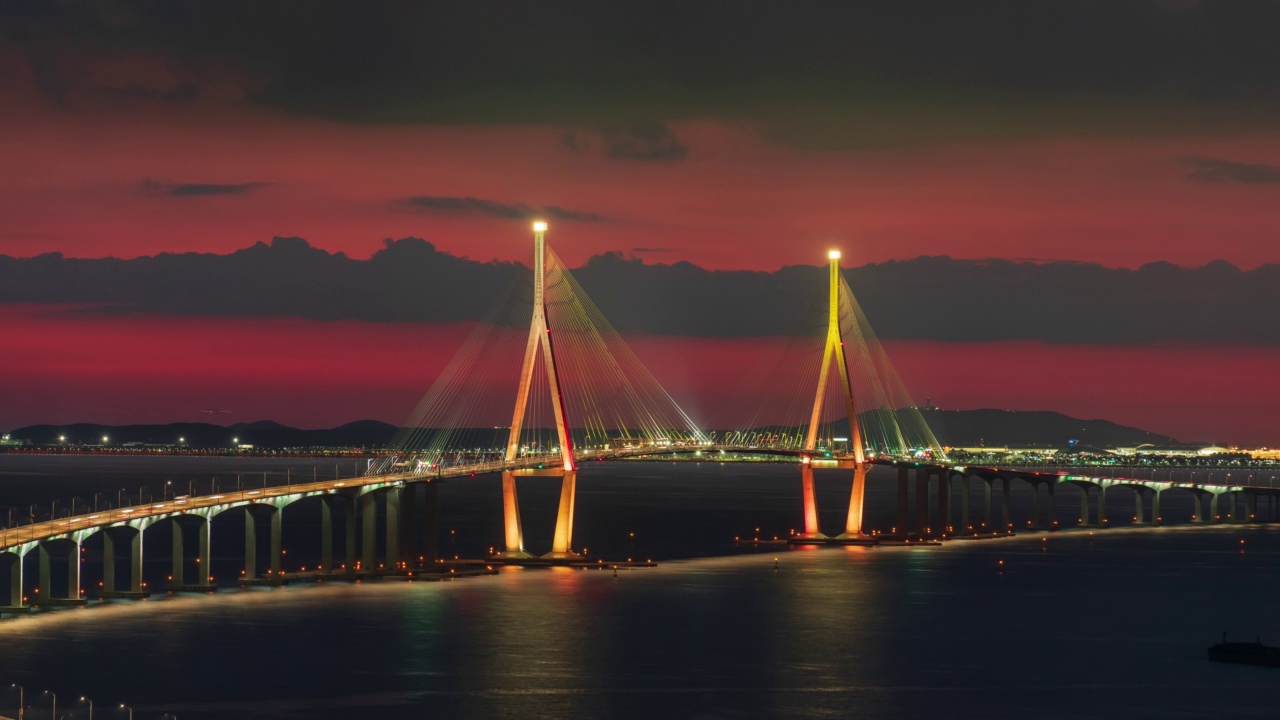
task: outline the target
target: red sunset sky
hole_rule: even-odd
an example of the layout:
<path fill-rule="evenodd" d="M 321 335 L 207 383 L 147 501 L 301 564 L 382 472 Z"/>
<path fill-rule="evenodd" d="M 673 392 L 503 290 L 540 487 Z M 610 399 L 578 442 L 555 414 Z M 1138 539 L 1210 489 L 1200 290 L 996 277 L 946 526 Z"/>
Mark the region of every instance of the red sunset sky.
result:
<path fill-rule="evenodd" d="M 927 256 L 1078 261 L 1128 269 L 1159 260 L 1193 268 L 1221 258 L 1245 270 L 1280 262 L 1280 132 L 1273 100 L 1280 81 L 1275 46 L 1251 30 L 1277 13 L 1274 7 L 1225 8 L 1222 3 L 1134 2 L 1051 6 L 1079 23 L 1029 22 L 1015 3 L 998 3 L 962 20 L 941 6 L 927 18 L 882 10 L 826 23 L 822 17 L 782 18 L 786 31 L 772 34 L 769 18 L 684 18 L 698 33 L 654 34 L 669 19 L 636 9 L 575 18 L 535 61 L 509 45 L 533 19 L 514 17 L 487 31 L 468 11 L 375 13 L 354 20 L 324 9 L 273 46 L 288 18 L 250 13 L 239 27 L 231 9 L 176 14 L 65 10 L 12 14 L 0 41 L 0 256 L 130 257 L 183 252 L 228 253 L 277 236 L 300 236 L 319 248 L 367 259 L 387 238 L 424 237 L 445 253 L 481 260 L 524 260 L 530 251 L 526 214 L 556 207 L 573 215 L 553 222 L 550 242 L 571 267 L 610 250 L 656 263 L 690 262 L 708 269 L 773 271 L 792 264 L 819 265 L 828 247 L 841 247 L 849 266 Z M 363 418 L 402 421 L 465 335 L 454 325 L 151 314 L 105 315 L 32 297 L 0 304 L 0 429 L 42 422 L 160 422 L 206 420 L 209 406 L 235 411 L 214 421 L 273 420 L 320 428 Z M 1172 336 L 1157 343 L 1056 343 L 1032 337 L 1018 341 L 888 340 L 888 348 L 913 395 L 947 408 L 1045 409 L 1126 423 L 1191 441 L 1279 444 L 1280 347 Z M 636 352 L 693 416 L 728 424 L 718 412 L 772 356 L 775 338 L 633 337 Z M 413 198 L 484 200 L 452 209 Z"/>

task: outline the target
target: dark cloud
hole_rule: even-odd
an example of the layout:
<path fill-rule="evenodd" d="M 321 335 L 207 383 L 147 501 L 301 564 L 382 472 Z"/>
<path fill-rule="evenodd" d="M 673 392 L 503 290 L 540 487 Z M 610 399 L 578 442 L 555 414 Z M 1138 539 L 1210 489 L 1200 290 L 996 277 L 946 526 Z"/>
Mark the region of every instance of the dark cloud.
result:
<path fill-rule="evenodd" d="M 1223 159 L 1200 156 L 1179 157 L 1179 162 L 1195 169 L 1187 174 L 1187 179 L 1199 182 L 1214 183 L 1232 182 L 1250 184 L 1267 184 L 1280 183 L 1280 165 L 1237 162 Z"/>
<path fill-rule="evenodd" d="M 669 161 L 682 159 L 688 154 L 688 150 L 665 123 L 650 123 L 636 124 L 624 127 L 607 127 L 588 131 L 580 130 L 567 132 L 561 137 L 565 146 L 578 153 L 598 153 L 613 160 Z"/>
<path fill-rule="evenodd" d="M 557 220 L 591 222 L 604 222 L 605 218 L 597 213 L 565 209 L 557 206 L 546 206 L 539 210 L 522 203 L 506 203 L 473 197 L 425 196 L 414 196 L 397 201 L 403 206 L 432 212 L 506 219 L 532 219 L 540 217 L 551 220 Z"/>
<path fill-rule="evenodd" d="M 343 0 L 226 0 L 215 3 L 112 2 L 120 9 L 104 14 L 93 4 L 32 0 L 0 4 L 0 43 L 22 53 L 48 94 L 61 100 L 95 86 L 85 64 L 144 52 L 166 66 L 173 81 L 138 83 L 127 75 L 114 86 L 171 95 L 186 83 L 211 92 L 226 71 L 246 101 L 301 113 L 362 122 L 482 123 L 551 122 L 577 127 L 628 128 L 610 145 L 618 157 L 645 159 L 681 157 L 679 142 L 644 135 L 667 120 L 725 118 L 761 121 L 779 137 L 815 145 L 857 141 L 866 144 L 944 139 L 957 134 L 1114 131 L 1118 126 L 1148 135 L 1171 126 L 1219 130 L 1275 126 L 1274 96 L 1280 88 L 1279 2 L 1167 0 L 1027 0 L 804 3 L 781 13 L 771 4 L 559 2 L 551 5 L 519 3 L 496 14 L 484 3 L 368 3 L 355 10 Z"/>
<path fill-rule="evenodd" d="M 1220 260 L 1196 269 L 1155 262 L 1132 271 L 1074 262 L 1041 263 L 923 257 L 846 269 L 845 274 L 874 326 L 883 337 L 975 341 L 1033 339 L 1062 343 L 1137 343 L 1170 340 L 1280 345 L 1280 264 L 1244 271 Z M 301 238 L 278 238 L 229 254 L 164 254 L 127 260 L 66 258 L 56 253 L 27 258 L 0 257 L 0 303 L 69 303 L 98 312 L 223 316 L 292 316 L 326 320 L 349 319 L 382 322 L 451 322 L 479 319 L 502 294 L 529 282 L 529 269 L 517 263 L 482 263 L 441 252 L 424 239 L 392 240 L 366 261 L 313 248 Z M 774 272 L 710 271 L 688 263 L 650 264 L 611 253 L 594 257 L 573 274 L 617 329 L 630 332 L 703 336 L 756 336 L 800 334 L 822 330 L 826 281 L 822 267 L 790 266 Z"/>
<path fill-rule="evenodd" d="M 631 252 L 638 253 L 661 253 L 674 252 L 675 248 L 661 247 L 634 247 Z"/>
<path fill-rule="evenodd" d="M 168 183 L 146 178 L 141 185 L 143 192 L 150 195 L 172 197 L 247 195 L 261 189 L 273 186 L 276 183 L 262 182 L 251 182 L 226 184 L 204 183 Z"/>

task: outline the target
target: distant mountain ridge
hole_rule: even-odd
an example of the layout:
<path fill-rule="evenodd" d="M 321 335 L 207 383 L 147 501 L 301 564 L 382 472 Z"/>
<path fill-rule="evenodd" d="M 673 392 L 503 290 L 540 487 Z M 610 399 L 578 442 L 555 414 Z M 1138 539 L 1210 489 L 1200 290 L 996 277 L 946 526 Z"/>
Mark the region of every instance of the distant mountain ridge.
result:
<path fill-rule="evenodd" d="M 57 445 L 61 436 L 68 445 L 99 445 L 104 435 L 112 446 L 134 443 L 153 445 L 178 445 L 194 448 L 229 448 L 236 443 L 261 448 L 355 447 L 376 448 L 388 446 L 399 430 L 396 425 L 374 420 L 360 420 L 329 429 L 298 429 L 270 421 L 261 421 L 222 426 L 206 423 L 183 423 L 116 426 L 90 423 L 63 425 L 34 425 L 16 429 L 8 433 L 15 439 L 28 441 L 34 445 Z M 1083 446 L 1104 447 L 1130 447 L 1147 443 L 1166 447 L 1180 444 L 1174 438 L 1100 419 L 1084 420 L 1051 411 L 1015 411 L 988 409 L 951 411 L 928 408 L 920 411 L 941 444 L 953 447 L 1043 446 L 1066 447 L 1073 439 Z"/>

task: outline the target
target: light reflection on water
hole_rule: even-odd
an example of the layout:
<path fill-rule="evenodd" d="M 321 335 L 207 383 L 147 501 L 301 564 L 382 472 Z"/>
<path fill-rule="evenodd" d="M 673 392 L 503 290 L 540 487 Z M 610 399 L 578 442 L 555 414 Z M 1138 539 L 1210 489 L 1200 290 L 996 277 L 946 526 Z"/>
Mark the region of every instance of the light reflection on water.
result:
<path fill-rule="evenodd" d="M 134 704 L 139 720 L 172 711 L 183 718 L 629 718 L 1038 717 L 1272 717 L 1275 670 L 1208 664 L 1203 652 L 1223 631 L 1280 645 L 1280 617 L 1273 611 L 1280 530 L 1258 526 L 1096 532 L 952 543 L 940 548 L 828 548 L 664 562 L 657 568 L 618 572 L 508 570 L 497 576 L 442 583 L 377 583 L 261 589 L 108 604 L 0 622 L 0 681 L 24 683 L 35 708 L 48 708 L 35 695 L 47 687 L 66 699 L 85 694 L 98 702 L 99 713 L 121 699 Z M 725 534 L 715 493 L 667 488 L 657 495 L 618 480 L 607 486 L 618 502 L 662 507 L 663 497 L 679 499 L 686 517 L 707 517 L 708 536 Z M 734 502 L 748 512 L 794 514 L 794 508 L 774 508 L 780 494 L 788 504 L 799 492 L 747 485 Z M 0 715 L 10 714 L 16 697 L 0 694 Z M 639 525 L 643 533 L 662 532 L 666 526 Z"/>

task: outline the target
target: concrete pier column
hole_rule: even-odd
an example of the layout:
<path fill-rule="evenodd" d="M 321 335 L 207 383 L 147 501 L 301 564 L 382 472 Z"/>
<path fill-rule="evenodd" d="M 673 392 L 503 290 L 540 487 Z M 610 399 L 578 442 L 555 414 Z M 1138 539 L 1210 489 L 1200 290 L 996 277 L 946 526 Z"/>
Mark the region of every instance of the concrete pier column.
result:
<path fill-rule="evenodd" d="M 983 478 L 984 500 L 984 512 L 983 523 L 986 530 L 991 530 L 993 522 L 992 503 L 992 487 L 993 479 Z"/>
<path fill-rule="evenodd" d="M 421 487 L 420 483 L 411 483 L 404 486 L 401 493 L 399 526 L 400 532 L 399 548 L 402 566 L 408 568 L 414 567 L 420 554 L 418 539 L 418 494 Z"/>
<path fill-rule="evenodd" d="M 1079 521 L 1080 525 L 1085 526 L 1089 526 L 1090 515 L 1089 502 L 1088 504 L 1089 487 L 1086 485 L 1080 485 L 1081 495 Z"/>
<path fill-rule="evenodd" d="M 922 537 L 929 535 L 929 509 L 928 505 L 929 471 L 926 467 L 918 467 L 915 474 L 916 478 L 915 497 L 915 523 L 917 534 Z"/>
<path fill-rule="evenodd" d="M 212 524 L 210 518 L 202 518 L 198 528 L 197 583 L 206 586 L 212 584 L 211 565 L 211 528 Z"/>
<path fill-rule="evenodd" d="M 256 523 L 251 507 L 245 507 L 245 559 L 244 576 L 248 579 L 253 579 L 257 577 L 257 556 Z"/>
<path fill-rule="evenodd" d="M 908 497 L 909 471 L 904 465 L 897 468 L 898 473 L 897 480 L 897 519 L 895 532 L 903 534 L 907 533 L 908 517 Z"/>
<path fill-rule="evenodd" d="M 113 592 L 116 590 L 115 567 L 116 563 L 115 550 L 115 538 L 108 529 L 102 530 L 103 544 L 103 592 Z"/>
<path fill-rule="evenodd" d="M 1218 512 L 1219 500 L 1220 495 L 1216 493 L 1210 495 L 1209 504 L 1209 511 L 1206 520 L 1207 523 L 1212 524 L 1219 522 Z"/>
<path fill-rule="evenodd" d="M 334 573 L 333 560 L 333 537 L 332 520 L 334 496 L 327 495 L 321 497 L 321 562 L 320 569 L 325 572 Z"/>
<path fill-rule="evenodd" d="M 357 520 L 356 501 L 351 495 L 344 496 L 343 504 L 345 513 L 344 562 L 348 574 L 355 571 L 357 557 L 356 551 L 357 537 Z"/>
<path fill-rule="evenodd" d="M 1229 495 L 1228 522 L 1235 523 L 1239 521 L 1238 514 L 1238 508 L 1237 497 L 1239 493 L 1235 492 L 1231 492 Z"/>
<path fill-rule="evenodd" d="M 1011 514 L 1010 481 L 1009 477 L 1001 477 L 1002 489 L 1002 525 L 1001 532 L 1008 532 L 1012 529 Z"/>
<path fill-rule="evenodd" d="M 67 599 L 79 599 L 81 592 L 81 544 L 75 541 L 71 546 L 68 556 L 67 565 Z"/>
<path fill-rule="evenodd" d="M 51 561 L 47 546 L 42 541 L 38 546 L 38 589 L 41 600 L 52 599 L 51 580 Z"/>
<path fill-rule="evenodd" d="M 1047 529 L 1051 531 L 1059 530 L 1056 515 L 1056 481 L 1050 480 L 1046 485 L 1048 500 L 1048 514 Z"/>
<path fill-rule="evenodd" d="M 855 467 L 848 510 L 846 520 L 845 530 L 843 537 L 855 537 L 863 535 L 863 514 L 867 468 L 866 464 L 860 464 Z"/>
<path fill-rule="evenodd" d="M 575 513 L 577 470 L 565 471 L 562 481 L 562 489 L 553 540 L 552 554 L 571 554 L 574 517 Z"/>
<path fill-rule="evenodd" d="M 369 492 L 360 496 L 362 540 L 361 545 L 361 569 L 368 573 L 376 569 L 377 517 L 376 492 Z"/>
<path fill-rule="evenodd" d="M 271 516 L 270 543 L 270 566 L 272 575 L 277 577 L 281 574 L 282 568 L 282 522 L 283 508 L 276 508 Z"/>
<path fill-rule="evenodd" d="M 1201 494 L 1198 492 L 1193 492 L 1193 523 L 1198 524 L 1204 524 L 1204 508 Z"/>
<path fill-rule="evenodd" d="M 1099 485 L 1097 495 L 1097 514 L 1096 512 L 1097 523 L 1099 527 L 1106 527 L 1108 523 L 1106 513 L 1106 486 Z"/>
<path fill-rule="evenodd" d="M 1030 518 L 1030 528 L 1040 528 L 1039 507 L 1039 496 L 1040 482 L 1031 482 L 1032 496 L 1032 500 Z"/>
<path fill-rule="evenodd" d="M 179 586 L 184 585 L 184 569 L 183 564 L 184 558 L 183 529 L 179 517 L 174 517 L 171 522 L 172 532 L 172 549 L 171 558 L 172 562 L 170 580 L 171 586 Z"/>
<path fill-rule="evenodd" d="M 946 468 L 939 468 L 938 473 L 937 502 L 937 534 L 942 535 L 950 534 L 952 530 L 951 525 L 951 513 L 950 508 L 951 492 L 950 471 Z"/>
<path fill-rule="evenodd" d="M 394 486 L 387 489 L 385 496 L 385 561 L 384 566 L 386 570 L 393 571 L 399 568 L 402 561 L 400 544 L 401 538 L 400 528 L 401 512 L 402 487 Z"/>
<path fill-rule="evenodd" d="M 517 493 L 515 473 L 511 471 L 504 471 L 502 476 L 503 498 L 503 506 L 506 552 L 516 554 L 524 553 L 522 529 Z"/>
<path fill-rule="evenodd" d="M 1246 506 L 1245 510 L 1246 514 L 1246 521 L 1251 523 L 1256 521 L 1257 505 L 1257 493 L 1249 493 L 1246 497 Z"/>
<path fill-rule="evenodd" d="M 1162 518 L 1160 506 L 1161 491 L 1156 488 L 1153 492 L 1151 516 L 1151 525 L 1158 525 L 1162 524 Z"/>
<path fill-rule="evenodd" d="M 130 567 L 131 571 L 130 582 L 130 591 L 135 592 L 141 592 L 143 587 L 143 530 L 139 527 L 131 539 L 130 548 Z"/>
<path fill-rule="evenodd" d="M 1135 501 L 1135 505 L 1134 524 L 1145 524 L 1143 500 L 1143 489 L 1139 487 L 1134 487 Z"/>
<path fill-rule="evenodd" d="M 9 571 L 10 575 L 10 582 L 8 607 L 24 607 L 25 603 L 23 597 L 24 583 L 22 558 L 16 552 L 7 554 L 10 565 Z"/>
<path fill-rule="evenodd" d="M 810 462 L 801 462 L 802 479 L 802 493 L 804 530 L 802 536 L 808 538 L 816 538 L 821 535 L 819 524 L 814 485 L 814 474 Z"/>
<path fill-rule="evenodd" d="M 967 532 L 972 529 L 970 513 L 970 475 L 964 474 L 961 480 L 961 490 L 962 494 L 961 501 L 961 523 L 963 530 Z"/>
<path fill-rule="evenodd" d="M 427 481 L 422 487 L 422 561 L 429 566 L 440 558 L 440 484 L 434 481 Z"/>

